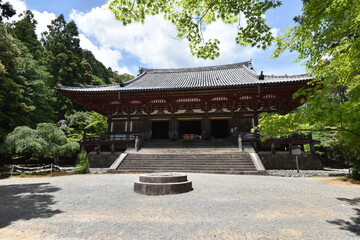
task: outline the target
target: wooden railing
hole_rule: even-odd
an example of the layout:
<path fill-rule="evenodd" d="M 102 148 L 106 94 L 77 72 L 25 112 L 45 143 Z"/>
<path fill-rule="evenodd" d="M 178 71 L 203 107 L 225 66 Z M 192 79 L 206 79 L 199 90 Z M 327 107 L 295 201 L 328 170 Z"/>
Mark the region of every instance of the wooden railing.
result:
<path fill-rule="evenodd" d="M 288 137 L 274 138 L 271 137 L 266 139 L 266 141 L 271 141 L 292 140 L 312 140 L 312 136 L 311 134 L 307 135 L 301 134 L 293 134 L 293 135 Z M 240 134 L 243 141 L 259 141 L 263 138 L 260 134 L 256 133 L 238 133 Z"/>
<path fill-rule="evenodd" d="M 143 140 L 143 136 L 144 134 L 140 132 L 122 132 L 120 133 L 115 133 L 105 134 L 86 136 L 88 135 L 84 134 L 82 143 L 103 143 L 122 142 L 127 142 L 134 141 L 137 135 L 142 140 Z"/>

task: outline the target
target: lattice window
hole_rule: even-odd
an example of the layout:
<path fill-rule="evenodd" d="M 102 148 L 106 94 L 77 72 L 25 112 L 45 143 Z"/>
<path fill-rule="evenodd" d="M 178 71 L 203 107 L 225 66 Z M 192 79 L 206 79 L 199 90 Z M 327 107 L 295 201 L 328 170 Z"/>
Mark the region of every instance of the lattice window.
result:
<path fill-rule="evenodd" d="M 162 99 L 155 99 L 157 100 L 152 100 L 151 103 L 166 103 L 166 100 Z"/>
<path fill-rule="evenodd" d="M 225 99 L 225 101 L 229 99 L 226 97 L 214 97 L 213 96 L 212 101 L 224 101 Z"/>
<path fill-rule="evenodd" d="M 250 96 L 240 96 L 239 99 L 242 100 L 248 100 L 253 98 Z"/>
<path fill-rule="evenodd" d="M 176 102 L 195 102 L 202 101 L 198 98 L 184 98 L 180 99 L 177 99 Z"/>
<path fill-rule="evenodd" d="M 276 96 L 272 94 L 266 94 L 263 98 L 267 99 L 276 98 Z"/>
<path fill-rule="evenodd" d="M 110 104 L 120 104 L 120 102 L 118 101 L 112 101 L 114 102 L 110 102 Z"/>
<path fill-rule="evenodd" d="M 141 104 L 141 101 L 137 100 L 133 100 L 129 103 L 134 104 Z"/>

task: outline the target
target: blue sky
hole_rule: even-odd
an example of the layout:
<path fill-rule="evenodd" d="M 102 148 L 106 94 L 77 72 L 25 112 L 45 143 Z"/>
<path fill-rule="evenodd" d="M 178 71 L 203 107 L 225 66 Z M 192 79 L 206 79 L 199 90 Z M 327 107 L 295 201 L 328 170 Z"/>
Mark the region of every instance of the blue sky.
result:
<path fill-rule="evenodd" d="M 94 54 L 106 67 L 110 67 L 122 73 L 126 72 L 136 75 L 139 66 L 154 68 L 171 68 L 205 66 L 223 64 L 228 64 L 245 61 L 252 59 L 254 68 L 258 72 L 262 71 L 266 74 L 298 74 L 305 73 L 305 67 L 298 63 L 293 63 L 298 54 L 286 52 L 279 59 L 270 59 L 274 46 L 264 51 L 252 48 L 239 47 L 235 44 L 236 26 L 227 25 L 217 22 L 206 27 L 204 34 L 207 38 L 218 38 L 221 43 L 220 57 L 213 61 L 199 59 L 191 55 L 186 40 L 179 41 L 176 37 L 176 29 L 171 23 L 165 22 L 161 16 L 149 17 L 144 25 L 134 24 L 124 27 L 120 23 L 115 21 L 113 16 L 101 0 L 7 0 L 14 6 L 18 13 L 28 9 L 32 10 L 39 23 L 37 30 L 38 35 L 45 30 L 50 21 L 62 13 L 68 21 L 74 20 L 78 27 L 80 42 L 82 48 L 91 50 Z M 301 0 L 283 0 L 283 5 L 277 9 L 269 11 L 266 15 L 266 19 L 274 34 L 278 35 L 288 26 L 294 24 L 293 17 L 301 14 Z"/>

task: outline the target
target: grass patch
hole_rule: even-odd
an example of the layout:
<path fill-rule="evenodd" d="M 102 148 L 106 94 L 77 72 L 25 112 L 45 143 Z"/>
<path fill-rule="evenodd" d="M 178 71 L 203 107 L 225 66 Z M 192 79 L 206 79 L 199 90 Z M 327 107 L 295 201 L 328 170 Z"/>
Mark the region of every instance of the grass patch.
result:
<path fill-rule="evenodd" d="M 349 176 L 346 176 L 338 178 L 338 180 L 354 184 L 356 184 L 360 185 L 360 180 L 358 180 L 354 179 Z"/>

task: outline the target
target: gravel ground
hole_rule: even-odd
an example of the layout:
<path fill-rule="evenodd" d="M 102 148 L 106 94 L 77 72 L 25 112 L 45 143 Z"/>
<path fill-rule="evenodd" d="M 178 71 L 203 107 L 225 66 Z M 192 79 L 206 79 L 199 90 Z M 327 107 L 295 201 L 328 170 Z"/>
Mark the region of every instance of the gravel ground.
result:
<path fill-rule="evenodd" d="M 267 174 L 270 176 L 292 177 L 305 177 L 324 176 L 342 176 L 349 175 L 349 169 L 338 169 L 324 168 L 324 170 L 299 170 L 299 173 L 297 173 L 297 170 L 266 170 Z"/>
<path fill-rule="evenodd" d="M 301 177 L 328 176 L 344 176 L 349 174 L 349 169 L 340 169 L 324 168 L 324 170 L 300 170 L 298 174 L 296 170 L 267 170 L 267 175 L 271 176 L 292 177 Z M 106 174 L 108 169 L 109 168 L 90 168 L 90 173 L 95 174 Z"/>
<path fill-rule="evenodd" d="M 197 239 L 360 239 L 360 187 L 337 182 L 332 178 L 286 178 L 267 176 L 251 176 L 200 174 L 188 174 L 188 179 L 192 181 L 194 190 L 184 194 L 160 196 L 151 196 L 141 195 L 133 192 L 133 182 L 139 178 L 137 174 L 92 174 L 57 177 L 27 178 L 13 178 L 0 180 L 0 239 Z"/>

